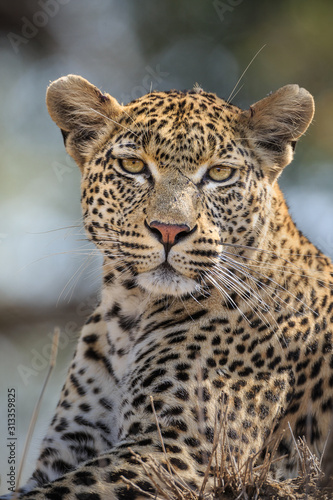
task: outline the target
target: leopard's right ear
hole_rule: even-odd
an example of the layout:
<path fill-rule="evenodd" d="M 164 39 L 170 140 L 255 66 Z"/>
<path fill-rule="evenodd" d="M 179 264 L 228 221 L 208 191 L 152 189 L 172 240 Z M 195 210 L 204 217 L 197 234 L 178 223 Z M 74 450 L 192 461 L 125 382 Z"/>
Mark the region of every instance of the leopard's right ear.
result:
<path fill-rule="evenodd" d="M 108 94 L 104 94 L 96 87 L 80 76 L 74 75 L 70 75 L 60 78 L 51 83 L 47 90 L 46 101 L 50 116 L 62 131 L 67 152 L 72 156 L 82 170 L 84 164 L 94 150 L 101 137 L 108 131 L 114 127 L 118 117 L 122 114 L 122 106 L 112 97 Z"/>
<path fill-rule="evenodd" d="M 249 110 L 243 111 L 240 115 L 239 121 L 243 126 L 243 132 L 252 143 L 254 148 L 260 153 L 264 170 L 271 182 L 275 181 L 282 171 L 284 167 L 290 163 L 293 157 L 293 152 L 297 141 L 306 131 L 313 118 L 314 112 L 314 99 L 308 91 L 295 85 L 287 85 L 252 105 Z"/>

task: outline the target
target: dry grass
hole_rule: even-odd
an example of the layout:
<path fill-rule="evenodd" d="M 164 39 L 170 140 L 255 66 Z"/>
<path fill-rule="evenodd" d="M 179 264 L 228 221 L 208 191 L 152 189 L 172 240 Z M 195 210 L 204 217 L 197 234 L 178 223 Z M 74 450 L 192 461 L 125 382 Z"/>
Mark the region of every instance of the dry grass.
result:
<path fill-rule="evenodd" d="M 129 449 L 156 489 L 157 494 L 150 494 L 144 492 L 131 481 L 123 477 L 125 483 L 149 497 L 156 500 L 301 500 L 333 500 L 333 490 L 328 487 L 328 483 L 324 481 L 324 477 L 319 460 L 310 450 L 304 438 L 299 438 L 295 443 L 299 459 L 299 476 L 291 480 L 279 481 L 272 479 L 270 472 L 272 465 L 280 460 L 274 458 L 277 447 L 282 436 L 274 440 L 270 437 L 265 449 L 270 448 L 271 452 L 265 451 L 265 456 L 258 466 L 256 462 L 257 456 L 261 454 L 262 449 L 258 454 L 251 456 L 240 465 L 240 460 L 231 453 L 227 435 L 226 412 L 225 410 L 220 422 L 215 425 L 215 433 L 213 445 L 199 493 L 189 488 L 168 460 L 161 434 L 160 438 L 164 453 L 164 462 L 152 458 L 144 459 Z M 155 413 L 156 422 L 159 430 L 157 418 Z"/>
<path fill-rule="evenodd" d="M 270 472 L 273 465 L 282 458 L 275 458 L 275 452 L 282 436 L 274 439 L 271 434 L 265 444 L 265 454 L 261 463 L 257 465 L 257 457 L 262 454 L 263 449 L 242 463 L 239 457 L 235 456 L 231 451 L 227 433 L 227 403 L 220 412 L 220 419 L 215 418 L 215 430 L 211 453 L 207 461 L 206 469 L 199 492 L 195 492 L 189 487 L 170 463 L 164 444 L 152 397 L 151 403 L 163 451 L 164 460 L 158 461 L 152 457 L 144 460 L 130 449 L 131 452 L 144 471 L 146 476 L 156 488 L 156 494 L 151 494 L 141 490 L 136 484 L 122 476 L 124 482 L 144 495 L 156 500 L 320 500 L 333 500 L 333 433 L 327 438 L 326 449 L 322 462 L 312 453 L 306 443 L 305 438 L 293 440 L 298 453 L 300 473 L 298 477 L 292 480 L 280 481 L 272 479 Z M 49 370 L 30 425 L 33 430 L 41 400 L 49 377 L 55 363 L 59 332 L 56 327 Z M 32 431 L 29 430 L 20 469 L 24 462 Z"/>

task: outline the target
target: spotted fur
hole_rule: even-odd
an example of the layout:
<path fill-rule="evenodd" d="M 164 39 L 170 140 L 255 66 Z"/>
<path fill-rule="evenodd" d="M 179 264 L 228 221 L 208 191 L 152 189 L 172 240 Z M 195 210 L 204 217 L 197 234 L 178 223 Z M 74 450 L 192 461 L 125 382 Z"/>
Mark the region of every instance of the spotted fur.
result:
<path fill-rule="evenodd" d="M 265 447 L 272 430 L 276 436 L 286 429 L 276 454 L 283 457 L 272 472 L 278 479 L 297 475 L 298 461 L 293 439 L 305 435 L 312 451 L 320 457 L 330 428 L 333 404 L 333 371 L 332 336 L 333 320 L 332 263 L 295 228 L 276 179 L 292 158 L 295 143 L 311 122 L 314 110 L 313 99 L 307 91 L 291 84 L 244 110 L 199 89 L 187 92 L 152 92 L 123 107 L 79 76 L 69 75 L 50 84 L 46 100 L 51 117 L 62 130 L 67 150 L 82 170 L 82 210 L 88 236 L 104 255 L 104 282 L 99 305 L 84 327 L 54 417 L 43 443 L 37 467 L 25 490 L 34 490 L 22 498 L 47 499 L 133 499 L 156 493 L 155 487 L 129 448 L 146 461 L 150 456 L 165 464 L 165 458 L 157 427 L 158 422 L 170 465 L 193 490 L 199 490 L 213 446 L 215 422 L 224 415 L 229 451 L 241 463 Z M 124 168 L 125 159 L 143 162 L 142 172 L 132 173 Z M 211 178 L 212 168 L 230 170 L 230 176 L 219 182 Z M 142 492 L 124 482 L 123 477 L 132 481 Z M 209 478 L 207 492 L 214 482 Z"/>

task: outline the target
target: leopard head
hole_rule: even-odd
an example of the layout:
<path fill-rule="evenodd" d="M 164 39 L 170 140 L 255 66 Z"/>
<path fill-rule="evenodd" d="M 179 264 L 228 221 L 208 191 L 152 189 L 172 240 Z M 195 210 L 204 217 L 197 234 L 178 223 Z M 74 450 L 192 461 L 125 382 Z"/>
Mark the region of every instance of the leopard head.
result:
<path fill-rule="evenodd" d="M 292 159 L 295 143 L 306 130 L 312 119 L 314 111 L 313 98 L 306 90 L 295 85 L 287 85 L 244 111 L 214 95 L 198 89 L 186 92 L 152 92 L 126 105 L 121 105 L 110 95 L 102 92 L 80 76 L 69 75 L 52 82 L 47 92 L 47 104 L 50 115 L 62 131 L 67 151 L 76 161 L 82 172 L 82 205 L 85 225 L 89 237 L 103 253 L 105 273 L 117 269 L 129 273 L 135 283 L 152 294 L 181 296 L 201 291 L 206 284 L 208 269 L 211 282 L 214 278 L 213 270 L 223 262 L 227 271 L 227 254 L 241 249 L 259 246 L 266 234 L 272 214 L 272 201 L 278 189 L 276 180 L 284 168 Z M 233 278 L 226 272 L 225 276 L 226 284 Z"/>

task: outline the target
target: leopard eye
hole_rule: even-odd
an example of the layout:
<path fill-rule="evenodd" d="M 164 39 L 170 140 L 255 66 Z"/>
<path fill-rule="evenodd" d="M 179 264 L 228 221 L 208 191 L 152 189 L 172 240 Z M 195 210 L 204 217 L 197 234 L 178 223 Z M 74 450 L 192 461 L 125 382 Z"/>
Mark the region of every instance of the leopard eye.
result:
<path fill-rule="evenodd" d="M 128 158 L 130 159 L 120 159 L 119 162 L 122 168 L 126 171 L 133 174 L 137 174 L 142 172 L 145 168 L 145 164 L 142 160 L 136 159 L 132 159 Z"/>
<path fill-rule="evenodd" d="M 214 181 L 218 182 L 227 180 L 232 175 L 234 170 L 232 167 L 220 165 L 218 165 L 209 169 L 207 173 L 209 178 L 213 180 Z"/>

